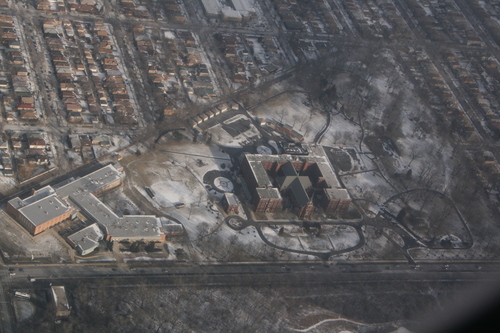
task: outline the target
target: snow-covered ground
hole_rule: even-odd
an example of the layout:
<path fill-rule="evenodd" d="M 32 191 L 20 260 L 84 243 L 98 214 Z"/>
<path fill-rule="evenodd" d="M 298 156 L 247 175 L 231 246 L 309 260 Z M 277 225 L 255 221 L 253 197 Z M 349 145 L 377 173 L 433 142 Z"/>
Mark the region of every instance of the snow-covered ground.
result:
<path fill-rule="evenodd" d="M 7 191 L 13 189 L 16 183 L 14 177 L 0 176 L 0 191 L 2 192 Z"/>
<path fill-rule="evenodd" d="M 227 170 L 231 165 L 229 156 L 216 146 L 210 146 L 200 143 L 183 142 L 172 145 L 165 145 L 160 142 L 154 151 L 146 152 L 134 160 L 123 164 L 128 171 L 126 187 L 132 188 L 139 192 L 141 197 L 134 200 L 147 200 L 152 206 L 182 223 L 190 240 L 196 239 L 199 232 L 199 225 L 205 223 L 215 232 L 222 228 L 228 233 L 226 239 L 236 232 L 223 224 L 222 216 L 215 207 L 210 204 L 209 200 L 213 195 L 208 193 L 203 182 L 203 177 L 207 172 L 217 170 Z M 150 187 L 156 195 L 154 199 L 149 196 L 144 189 L 145 186 Z M 177 204 L 184 204 L 184 207 L 174 208 Z"/>
<path fill-rule="evenodd" d="M 208 130 L 212 135 L 213 139 L 215 143 L 221 146 L 230 147 L 234 147 L 238 148 L 258 138 L 259 132 L 255 126 L 251 122 L 249 125 L 249 129 L 234 136 L 230 135 L 227 131 L 225 131 L 222 124 L 218 124 Z M 243 119 L 249 120 L 246 116 L 239 114 L 238 115 L 229 119 L 223 122 L 224 124 L 229 125 Z"/>
<path fill-rule="evenodd" d="M 303 93 L 293 93 L 291 92 L 282 94 L 251 110 L 252 115 L 259 118 L 269 118 L 292 126 L 294 130 L 305 136 L 304 142 L 312 142 L 317 132 L 321 130 L 326 122 L 326 116 L 317 110 L 310 107 L 307 98 L 307 94 Z"/>
<path fill-rule="evenodd" d="M 20 262 L 44 260 L 50 260 L 54 256 L 61 260 L 70 260 L 70 246 L 61 239 L 54 230 L 49 230 L 33 237 L 19 224 L 4 211 L 0 211 L 0 225 L 3 236 L 1 242 L 3 255 L 8 260 L 14 262 L 20 261 Z"/>
<path fill-rule="evenodd" d="M 130 145 L 130 138 L 127 136 L 109 136 L 109 138 L 111 142 L 111 146 L 107 146 L 95 145 L 92 146 L 96 158 L 99 158 L 107 154 L 114 152 Z"/>

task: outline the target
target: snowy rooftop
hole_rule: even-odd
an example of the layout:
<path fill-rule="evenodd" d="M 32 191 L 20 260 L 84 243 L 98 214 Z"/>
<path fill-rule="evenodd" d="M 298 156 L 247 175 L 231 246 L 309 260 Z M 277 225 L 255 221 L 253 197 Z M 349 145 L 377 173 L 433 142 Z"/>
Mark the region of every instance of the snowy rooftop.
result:
<path fill-rule="evenodd" d="M 240 12 L 230 9 L 222 9 L 221 11 L 223 16 L 228 18 L 241 19 L 242 19 L 242 16 Z"/>
<path fill-rule="evenodd" d="M 69 207 L 57 198 L 56 194 L 52 194 L 35 201 L 31 200 L 32 196 L 24 200 L 16 198 L 9 201 L 29 222 L 35 226 L 40 225 L 67 212 L 71 211 L 71 208 Z M 25 205 L 27 201 L 29 203 Z"/>
<path fill-rule="evenodd" d="M 232 193 L 226 193 L 224 194 L 227 201 L 230 206 L 239 205 L 238 200 L 236 195 Z"/>
<path fill-rule="evenodd" d="M 84 191 L 72 193 L 69 197 L 86 215 L 105 229 L 107 234 L 114 238 L 123 238 L 130 237 L 134 238 L 141 237 L 158 237 L 163 234 L 160 221 L 156 216 L 143 215 L 119 217 L 107 206 L 91 193 Z"/>
<path fill-rule="evenodd" d="M 332 188 L 328 188 L 326 189 L 325 190 L 326 194 L 331 196 L 333 198 L 343 200 L 349 200 L 350 198 L 350 196 L 347 190 L 345 189 L 338 189 Z"/>
<path fill-rule="evenodd" d="M 253 1 L 247 0 L 231 0 L 232 3 L 235 9 L 236 10 L 242 12 L 240 11 L 246 12 L 255 13 L 255 9 L 254 6 Z"/>
<path fill-rule="evenodd" d="M 51 289 L 55 305 L 58 312 L 61 311 L 69 311 L 70 309 L 65 290 L 64 286 L 52 286 Z"/>
<path fill-rule="evenodd" d="M 107 234 L 112 237 L 125 238 L 129 237 L 136 238 L 160 237 L 163 233 L 160 220 L 155 216 L 141 215 L 127 216 L 119 217 L 108 207 L 99 200 L 93 193 L 122 179 L 121 174 L 113 165 L 108 165 L 100 169 L 76 180 L 74 180 L 58 188 L 54 191 L 51 187 L 47 186 L 38 191 L 32 196 L 24 200 L 16 198 L 9 201 L 13 207 L 19 210 L 30 222 L 36 226 L 48 221 L 63 214 L 71 210 L 60 198 L 64 199 L 69 198 L 76 206 L 80 208 L 85 215 L 104 228 Z"/>
<path fill-rule="evenodd" d="M 329 187 L 335 188 L 339 188 L 341 187 L 336 176 L 331 167 L 329 162 L 325 156 L 318 155 L 316 154 L 304 156 L 289 155 L 285 154 L 281 155 L 245 154 L 245 158 L 248 160 L 259 186 L 272 186 L 266 171 L 262 164 L 262 161 L 269 161 L 281 163 L 297 161 L 310 162 L 316 163 L 322 175 Z"/>
<path fill-rule="evenodd" d="M 216 0 L 201 0 L 202 2 L 202 4 L 207 14 L 212 15 L 218 15 L 220 8 L 219 2 Z"/>
<path fill-rule="evenodd" d="M 276 188 L 256 188 L 256 191 L 259 197 L 262 198 L 277 198 L 277 199 L 281 198 L 281 196 L 279 190 Z"/>
<path fill-rule="evenodd" d="M 96 246 L 100 240 L 102 240 L 104 236 L 102 232 L 96 223 L 94 223 L 81 230 L 76 232 L 67 238 L 73 243 L 75 247 L 80 247 L 83 252 Z"/>
<path fill-rule="evenodd" d="M 24 206 L 28 205 L 41 199 L 55 192 L 51 186 L 47 186 L 37 191 L 34 191 L 33 195 L 24 199 L 23 200 L 17 197 L 9 201 L 9 202 L 14 208 L 19 209 Z"/>
<path fill-rule="evenodd" d="M 108 165 L 87 175 L 69 183 L 55 190 L 60 197 L 65 198 L 79 191 L 82 192 L 89 192 L 91 193 L 98 190 L 107 185 L 121 178 L 118 170 L 112 165 Z"/>
<path fill-rule="evenodd" d="M 300 156 L 284 154 L 280 155 L 271 155 L 253 154 L 249 154 L 245 154 L 245 155 L 249 161 L 258 161 L 260 162 L 264 160 L 269 161 L 283 162 L 292 161 L 307 161 L 319 163 L 322 162 L 326 162 L 325 157 L 316 155 Z"/>
<path fill-rule="evenodd" d="M 272 187 L 272 184 L 264 167 L 261 161 L 251 161 L 249 158 L 249 163 L 254 176 L 256 181 L 257 181 L 258 186 L 267 187 Z"/>

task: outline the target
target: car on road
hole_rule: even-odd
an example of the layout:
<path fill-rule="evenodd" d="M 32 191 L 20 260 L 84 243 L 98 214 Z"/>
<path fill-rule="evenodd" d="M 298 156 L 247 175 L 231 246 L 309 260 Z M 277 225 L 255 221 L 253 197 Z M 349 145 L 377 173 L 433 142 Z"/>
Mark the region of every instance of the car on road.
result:
<path fill-rule="evenodd" d="M 14 276 L 17 274 L 14 272 L 10 272 L 10 274 L 9 272 L 10 276 Z"/>

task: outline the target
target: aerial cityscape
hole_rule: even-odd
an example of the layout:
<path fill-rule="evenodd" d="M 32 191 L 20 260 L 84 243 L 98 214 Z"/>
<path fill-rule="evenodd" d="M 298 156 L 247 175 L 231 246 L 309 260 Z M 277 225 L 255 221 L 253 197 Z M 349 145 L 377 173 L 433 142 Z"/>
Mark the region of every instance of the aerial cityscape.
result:
<path fill-rule="evenodd" d="M 498 295 L 500 241 L 500 1 L 485 0 L 0 0 L 0 332 L 9 332 L 429 332 L 456 332 L 472 312 Z M 470 332 L 491 332 L 477 327 Z"/>

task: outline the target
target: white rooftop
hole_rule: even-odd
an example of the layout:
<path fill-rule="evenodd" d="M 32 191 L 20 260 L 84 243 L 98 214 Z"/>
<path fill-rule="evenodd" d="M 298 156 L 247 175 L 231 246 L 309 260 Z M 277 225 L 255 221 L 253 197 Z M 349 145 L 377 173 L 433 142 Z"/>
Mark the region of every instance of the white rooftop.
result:
<path fill-rule="evenodd" d="M 44 197 L 37 192 L 36 194 L 22 201 L 20 198 L 15 198 L 9 201 L 14 208 L 18 209 L 21 214 L 34 226 L 38 226 L 71 210 L 71 208 L 58 198 L 56 194 L 52 193 Z M 47 194 L 51 192 L 47 190 L 47 191 L 40 194 Z M 34 202 L 33 197 L 39 198 Z"/>
<path fill-rule="evenodd" d="M 232 193 L 225 193 L 225 196 L 227 201 L 230 206 L 239 205 L 239 203 L 236 195 Z"/>
<path fill-rule="evenodd" d="M 232 3 L 236 11 L 244 11 L 252 13 L 255 13 L 255 10 L 253 1 L 249 0 L 231 0 Z"/>
<path fill-rule="evenodd" d="M 121 179 L 121 173 L 112 165 L 108 165 L 81 178 L 69 182 L 54 190 L 50 185 L 35 192 L 35 194 L 25 199 L 15 198 L 8 202 L 17 209 L 35 226 L 39 225 L 73 209 L 67 203 L 72 203 L 79 208 L 87 217 L 96 222 L 112 237 L 125 238 L 129 237 L 136 238 L 160 237 L 164 232 L 159 218 L 151 215 L 118 216 L 95 196 L 94 192 Z"/>
<path fill-rule="evenodd" d="M 96 223 L 95 223 L 88 226 L 81 230 L 76 232 L 68 237 L 68 238 L 76 247 L 80 247 L 83 253 L 84 252 L 89 249 L 93 248 L 97 246 L 99 241 L 103 239 L 104 235 Z"/>
<path fill-rule="evenodd" d="M 242 17 L 241 12 L 230 9 L 222 9 L 221 11 L 223 16 L 227 18 L 242 19 Z"/>
<path fill-rule="evenodd" d="M 203 6 L 207 14 L 212 15 L 218 15 L 220 10 L 220 6 L 218 0 L 201 0 Z"/>

